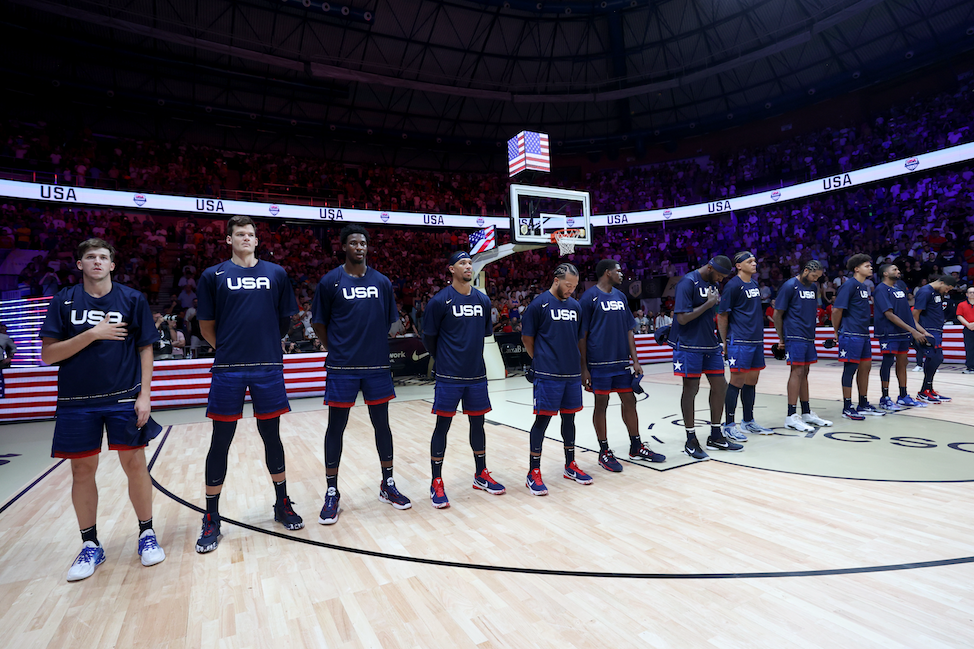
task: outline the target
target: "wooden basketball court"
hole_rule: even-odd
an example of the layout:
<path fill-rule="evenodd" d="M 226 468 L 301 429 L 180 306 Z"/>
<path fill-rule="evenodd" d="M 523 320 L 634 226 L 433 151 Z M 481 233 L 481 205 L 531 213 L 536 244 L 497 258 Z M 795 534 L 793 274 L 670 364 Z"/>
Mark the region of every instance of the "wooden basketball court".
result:
<path fill-rule="evenodd" d="M 113 453 L 102 453 L 98 531 L 109 558 L 91 578 L 71 585 L 64 576 L 80 547 L 67 463 L 58 465 L 0 513 L 0 632 L 3 647 L 892 647 L 974 647 L 974 430 L 966 424 L 974 410 L 974 388 L 958 367 L 943 367 L 936 387 L 954 402 L 859 423 L 840 420 L 839 367 L 829 361 L 811 369 L 813 408 L 836 426 L 808 435 L 752 437 L 743 452 L 691 463 L 680 451 L 679 384 L 666 365 L 647 367 L 647 398 L 638 403 L 643 439 L 670 458 L 662 466 L 625 462 L 625 472 L 611 475 L 597 466 L 590 407 L 579 414 L 578 463 L 596 479 L 587 487 L 560 478 L 562 459 L 557 420 L 551 423 L 541 465 L 550 496 L 533 498 L 522 485 L 527 469 L 531 387 L 520 377 L 490 383 L 494 411 L 488 415 L 488 466 L 509 491 L 497 497 L 470 488 L 473 465 L 463 416 L 452 427 L 443 475 L 452 507 L 435 511 L 428 502 L 432 386 L 404 387 L 391 405 L 399 489 L 413 500 L 413 509 L 400 512 L 376 500 L 380 475 L 367 410 L 356 406 L 346 433 L 340 481 L 343 514 L 332 527 L 316 523 L 325 491 L 322 443 L 327 412 L 318 399 L 297 401 L 282 420 L 290 493 L 307 526 L 291 533 L 272 521 L 273 494 L 253 418 L 239 424 L 223 498 L 224 538 L 213 554 L 195 554 L 210 426 L 200 410 L 156 413 L 168 430 L 151 447 L 155 528 L 169 558 L 155 567 L 142 568 L 136 552 L 136 521 L 125 492 L 125 479 Z M 758 387 L 758 421 L 778 428 L 783 424 L 787 368 L 771 359 Z M 620 459 L 626 458 L 625 434 L 614 398 L 609 413 L 610 441 Z M 696 400 L 705 418 L 706 385 Z M 878 401 L 878 374 L 874 370 L 872 392 Z M 919 374 L 910 374 L 911 389 L 919 386 Z"/>

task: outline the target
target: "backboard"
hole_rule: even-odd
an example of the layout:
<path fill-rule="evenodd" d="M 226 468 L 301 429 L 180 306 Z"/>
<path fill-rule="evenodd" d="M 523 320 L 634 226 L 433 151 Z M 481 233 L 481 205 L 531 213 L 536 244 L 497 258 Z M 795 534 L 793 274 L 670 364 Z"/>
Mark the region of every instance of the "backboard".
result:
<path fill-rule="evenodd" d="M 512 216 L 512 238 L 514 242 L 524 244 L 553 244 L 552 234 L 560 230 L 568 229 L 577 230 L 582 236 L 574 238 L 574 245 L 592 245 L 590 196 L 588 192 L 547 187 L 512 184 L 510 188 L 510 201 Z"/>

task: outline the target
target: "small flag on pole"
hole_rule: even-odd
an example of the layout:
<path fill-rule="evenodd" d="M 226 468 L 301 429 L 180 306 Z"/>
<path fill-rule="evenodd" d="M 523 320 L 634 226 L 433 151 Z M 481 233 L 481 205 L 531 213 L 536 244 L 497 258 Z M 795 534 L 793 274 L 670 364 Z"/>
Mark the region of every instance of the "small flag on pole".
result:
<path fill-rule="evenodd" d="M 509 175 L 512 177 L 525 170 L 550 172 L 550 154 L 548 134 L 525 131 L 508 140 Z"/>
<path fill-rule="evenodd" d="M 473 232 L 468 239 L 471 246 L 471 250 L 470 254 L 472 255 L 490 250 L 496 246 L 495 231 L 495 226 L 492 225 L 487 228 Z"/>

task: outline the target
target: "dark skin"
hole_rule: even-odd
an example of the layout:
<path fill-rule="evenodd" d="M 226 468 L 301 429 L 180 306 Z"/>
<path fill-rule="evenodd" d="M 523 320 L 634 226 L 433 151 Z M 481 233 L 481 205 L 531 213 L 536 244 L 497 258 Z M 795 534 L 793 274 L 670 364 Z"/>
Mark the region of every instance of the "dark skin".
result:
<path fill-rule="evenodd" d="M 883 315 L 893 324 L 899 328 L 910 332 L 914 339 L 922 344 L 926 339 L 926 332 L 917 321 L 916 328 L 905 322 L 889 309 Z M 907 376 L 908 354 L 896 354 L 895 368 L 898 384 L 902 386 L 907 386 Z M 884 271 L 883 282 L 892 288 L 902 276 L 898 267 L 892 265 Z M 888 388 L 889 382 L 884 380 L 881 387 Z"/>
<path fill-rule="evenodd" d="M 715 425 L 722 421 L 724 401 L 727 387 L 726 378 L 721 374 L 707 374 L 710 390 L 710 399 L 711 421 Z M 694 411 L 694 404 L 696 395 L 699 389 L 700 377 L 693 378 L 683 377 L 683 395 L 681 401 L 683 418 L 687 429 L 693 428 L 695 424 Z M 707 313 L 718 303 L 720 298 L 719 293 L 715 288 L 709 288 L 706 302 L 691 312 L 674 314 L 680 325 L 684 325 L 698 318 Z M 708 264 L 698 269 L 701 276 L 705 281 L 716 284 L 724 280 L 726 275 L 719 272 Z"/>
<path fill-rule="evenodd" d="M 630 437 L 639 436 L 635 394 L 631 392 L 620 392 L 619 396 L 622 403 L 622 418 Z M 607 440 L 607 430 L 606 415 L 609 398 L 609 394 L 595 394 L 595 409 L 593 413 L 593 422 L 598 441 L 603 441 Z M 602 292 L 609 293 L 623 283 L 623 275 L 621 267 L 617 264 L 613 268 L 607 269 L 599 279 L 597 285 Z M 587 366 L 587 334 L 580 342 L 579 346 L 581 353 L 581 374 L 583 386 L 587 389 L 591 389 L 591 375 Z M 633 330 L 630 329 L 627 334 L 630 357 L 632 361 L 633 372 L 640 376 L 643 372 L 637 354 Z"/>
<path fill-rule="evenodd" d="M 347 238 L 342 248 L 346 255 L 346 260 L 343 266 L 344 272 L 353 277 L 364 277 L 367 271 L 366 261 L 368 252 L 368 242 L 366 236 L 360 233 L 352 233 Z M 312 326 L 324 351 L 327 351 L 327 327 L 322 323 L 313 322 Z M 333 476 L 338 475 L 338 467 L 333 468 L 326 468 L 326 476 Z M 393 466 L 393 461 L 380 461 L 380 467 L 385 468 Z"/>
<path fill-rule="evenodd" d="M 809 401 L 808 374 L 810 365 L 791 365 L 787 389 L 788 405 L 796 405 L 799 399 L 804 402 Z M 798 278 L 804 286 L 811 288 L 823 274 L 823 270 L 810 271 L 804 268 Z M 775 308 L 773 316 L 774 325 L 779 338 L 779 343 L 784 349 L 785 343 L 783 331 L 783 321 L 784 311 Z"/>

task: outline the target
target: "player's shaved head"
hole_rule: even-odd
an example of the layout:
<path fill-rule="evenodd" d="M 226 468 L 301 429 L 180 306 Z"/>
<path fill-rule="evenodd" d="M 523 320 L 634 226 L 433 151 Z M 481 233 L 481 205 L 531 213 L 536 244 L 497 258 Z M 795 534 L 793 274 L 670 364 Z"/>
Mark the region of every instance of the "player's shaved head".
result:
<path fill-rule="evenodd" d="M 598 280 L 602 278 L 605 273 L 614 269 L 620 265 L 618 261 L 610 259 L 604 259 L 599 261 L 596 267 L 596 279 Z"/>

